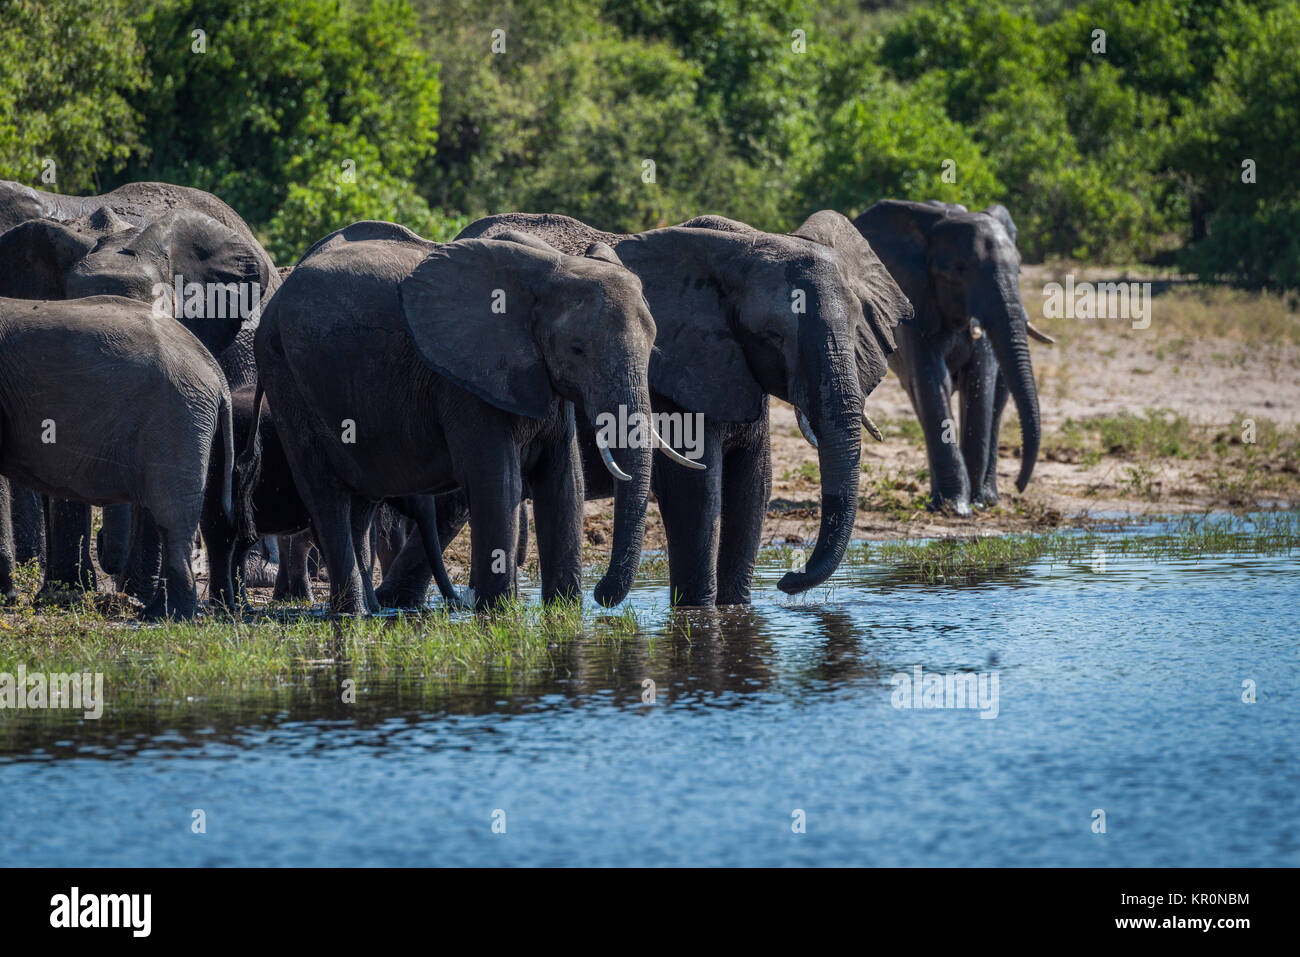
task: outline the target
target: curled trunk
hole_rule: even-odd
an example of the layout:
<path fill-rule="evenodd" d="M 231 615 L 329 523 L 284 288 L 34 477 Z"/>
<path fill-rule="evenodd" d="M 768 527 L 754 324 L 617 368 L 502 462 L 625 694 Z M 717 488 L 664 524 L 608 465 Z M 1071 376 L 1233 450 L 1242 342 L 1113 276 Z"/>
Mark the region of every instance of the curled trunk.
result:
<path fill-rule="evenodd" d="M 821 478 L 821 515 L 818 536 L 813 552 L 802 571 L 794 570 L 784 575 L 777 586 L 783 591 L 792 594 L 815 587 L 829 578 L 841 561 L 853 532 L 857 508 L 860 467 L 861 423 L 860 413 L 853 409 L 841 409 L 836 414 L 818 416 L 812 421 L 817 433 L 819 462 Z"/>

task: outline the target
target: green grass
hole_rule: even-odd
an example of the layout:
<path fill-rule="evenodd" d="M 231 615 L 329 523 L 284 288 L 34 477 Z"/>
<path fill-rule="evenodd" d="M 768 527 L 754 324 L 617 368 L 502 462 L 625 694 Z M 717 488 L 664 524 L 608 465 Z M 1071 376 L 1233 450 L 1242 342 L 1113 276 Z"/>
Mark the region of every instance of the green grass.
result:
<path fill-rule="evenodd" d="M 1099 548 L 1109 555 L 1128 555 L 1154 559 L 1177 559 L 1228 553 L 1288 554 L 1300 549 L 1300 511 L 1281 511 L 1261 514 L 1248 528 L 1236 519 L 1203 515 L 1180 516 L 1171 520 L 1169 530 L 1154 534 L 1129 535 L 1099 534 L 1094 531 L 942 539 L 924 542 L 902 541 L 854 545 L 847 560 L 857 563 L 876 562 L 897 571 L 909 572 L 919 580 L 935 580 L 1020 567 L 1045 559 L 1067 562 L 1087 562 Z"/>
<path fill-rule="evenodd" d="M 522 681 L 551 665 L 577 639 L 601 642 L 650 641 L 655 629 L 628 605 L 614 612 L 586 612 L 576 603 L 545 606 L 515 600 L 491 614 L 451 614 L 443 610 L 388 617 L 334 620 L 294 605 L 258 610 L 237 621 L 209 615 L 195 622 L 142 625 L 115 607 L 111 596 L 85 596 L 62 607 L 33 607 L 31 600 L 39 575 L 31 564 L 20 570 L 23 596 L 18 607 L 0 611 L 0 672 L 15 673 L 21 663 L 31 672 L 101 672 L 114 708 L 183 702 L 191 696 L 269 702 L 286 689 L 334 688 L 346 675 L 358 682 L 421 682 L 473 689 L 485 675 Z M 1110 555 L 1134 555 L 1156 560 L 1228 553 L 1290 554 L 1300 548 L 1300 510 L 1266 512 L 1250 520 L 1205 515 L 1177 516 L 1160 533 L 1130 534 L 1083 529 L 1070 532 L 916 541 L 861 542 L 850 545 L 845 564 L 879 566 L 894 583 L 941 580 L 1021 568 L 1036 561 L 1089 562 L 1098 548 Z M 773 546 L 760 551 L 760 564 L 788 565 L 793 559 L 794 546 Z M 667 577 L 666 557 L 653 553 L 642 561 L 642 578 Z M 590 580 L 600 569 L 587 569 Z"/>
<path fill-rule="evenodd" d="M 617 641 L 638 633 L 640 625 L 632 609 L 585 617 L 578 603 L 544 606 L 515 601 L 490 614 L 474 615 L 437 610 L 400 616 L 334 620 L 294 607 L 253 612 L 243 621 L 207 615 L 194 622 L 147 625 L 101 612 L 102 598 L 86 596 L 62 607 L 32 607 L 29 594 L 21 606 L 0 616 L 0 672 L 14 673 L 17 664 L 48 672 L 103 672 L 115 695 L 126 696 L 203 689 L 204 693 L 295 682 L 320 669 L 344 665 L 354 674 L 412 673 L 464 678 L 487 668 L 517 670 L 543 665 L 556 645 L 583 635 Z"/>

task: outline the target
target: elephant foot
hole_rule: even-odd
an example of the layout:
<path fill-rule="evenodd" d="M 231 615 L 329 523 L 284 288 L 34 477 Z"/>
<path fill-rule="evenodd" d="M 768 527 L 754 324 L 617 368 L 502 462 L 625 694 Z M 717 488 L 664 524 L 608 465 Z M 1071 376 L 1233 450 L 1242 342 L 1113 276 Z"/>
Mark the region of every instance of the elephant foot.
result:
<path fill-rule="evenodd" d="M 81 583 L 71 582 L 54 582 L 46 581 L 35 595 L 33 603 L 37 606 L 46 605 L 64 605 L 78 601 L 91 590 Z"/>
<path fill-rule="evenodd" d="M 314 602 L 314 595 L 306 582 L 292 582 L 282 587 L 278 586 L 272 591 L 272 601 L 307 602 Z"/>
<path fill-rule="evenodd" d="M 0 593 L 0 606 L 7 606 L 17 604 L 19 599 L 17 588 L 11 587 Z"/>
<path fill-rule="evenodd" d="M 342 619 L 367 617 L 368 613 L 364 601 L 359 600 L 354 602 L 349 602 L 338 604 L 331 603 L 330 608 L 330 612 L 333 617 Z"/>
<path fill-rule="evenodd" d="M 375 591 L 376 597 L 382 607 L 389 608 L 409 609 L 420 608 L 426 604 L 427 586 L 417 589 L 410 587 L 404 587 L 399 584 L 381 584 Z"/>
<path fill-rule="evenodd" d="M 118 590 L 148 606 L 152 604 L 159 592 L 156 583 L 152 581 L 145 581 L 133 576 L 127 576 L 121 583 Z"/>
<path fill-rule="evenodd" d="M 246 585 L 254 587 L 271 587 L 275 585 L 279 577 L 279 566 L 266 561 L 259 555 L 251 552 L 244 560 L 243 579 Z"/>
<path fill-rule="evenodd" d="M 747 606 L 751 604 L 748 588 L 742 593 L 738 592 L 734 593 L 719 592 L 716 602 L 716 606 Z"/>
<path fill-rule="evenodd" d="M 272 601 L 314 601 L 314 596 L 312 590 L 309 576 L 300 568 L 297 574 L 290 574 L 288 566 L 289 562 L 285 560 L 279 564 L 272 594 Z"/>
<path fill-rule="evenodd" d="M 197 602 L 192 599 L 168 602 L 165 589 L 159 589 L 153 600 L 147 604 L 141 616 L 144 622 L 155 622 L 167 620 L 184 621 L 192 620 L 197 614 Z"/>
<path fill-rule="evenodd" d="M 929 511 L 954 515 L 958 517 L 967 518 L 973 516 L 970 501 L 962 499 L 944 499 L 932 498 L 927 507 Z"/>

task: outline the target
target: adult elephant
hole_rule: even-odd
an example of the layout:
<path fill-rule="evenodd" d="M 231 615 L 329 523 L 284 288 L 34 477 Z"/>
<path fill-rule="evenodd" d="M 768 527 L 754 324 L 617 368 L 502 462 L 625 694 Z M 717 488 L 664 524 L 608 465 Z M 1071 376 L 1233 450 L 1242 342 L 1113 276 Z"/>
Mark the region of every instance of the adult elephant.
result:
<path fill-rule="evenodd" d="M 491 237 L 518 230 L 537 236 L 567 254 L 594 242 L 605 242 L 640 280 L 658 332 L 649 372 L 654 412 L 699 423 L 699 460 L 708 469 L 695 472 L 655 459 L 653 486 L 665 526 L 669 556 L 671 600 L 683 605 L 747 604 L 771 485 L 768 395 L 794 404 L 810 434 L 818 436 L 822 505 L 818 538 L 806 567 L 786 573 L 778 587 L 793 594 L 823 583 L 838 566 L 852 533 L 858 501 L 861 420 L 865 398 L 883 378 L 894 345 L 893 328 L 912 313 L 908 302 L 868 244 L 840 213 L 817 212 L 793 235 L 770 234 L 722 217 L 701 217 L 679 226 L 626 235 L 602 232 L 569 217 L 547 214 L 507 214 L 482 218 L 466 228 L 460 237 Z M 580 436 L 588 498 L 607 497 L 614 489 L 601 467 L 596 430 L 584 423 Z M 429 573 L 423 569 L 400 584 L 422 592 Z M 439 517 L 456 515 L 456 508 L 439 502 Z"/>
<path fill-rule="evenodd" d="M 160 183 L 132 183 L 101 196 L 77 197 L 50 193 L 0 181 L 0 263 L 0 295 L 30 299 L 69 299 L 104 294 L 120 295 L 176 310 L 177 317 L 226 368 L 243 378 L 251 368 L 251 329 L 240 329 L 256 322 L 256 300 L 270 296 L 279 281 L 274 265 L 241 218 L 221 200 L 203 191 Z M 21 543 L 45 540 L 45 592 L 70 588 L 95 588 L 95 572 L 90 556 L 90 512 L 85 504 L 50 500 L 45 511 L 35 505 L 35 493 L 15 485 L 13 515 L 20 556 L 26 557 L 32 547 Z M 120 572 L 125 589 L 147 602 L 151 598 L 154 578 L 162 559 L 157 535 L 147 522 L 140 539 L 132 541 L 129 505 L 107 507 L 99 552 L 105 571 Z M 179 310 L 172 297 L 179 278 L 202 296 L 184 295 Z"/>
<path fill-rule="evenodd" d="M 932 508 L 949 508 L 961 515 L 998 502 L 996 466 L 1000 419 L 1009 394 L 1015 401 L 1021 428 L 1021 465 L 1016 485 L 1023 492 L 1032 475 L 1041 437 L 1039 405 L 1027 341 L 1029 336 L 1047 339 L 1030 325 L 1019 293 L 1019 255 L 1016 245 L 1017 230 L 1007 210 L 998 204 L 974 213 L 959 205 L 888 200 L 873 205 L 853 222 L 870 243 L 915 307 L 915 321 L 899 333 L 897 353 L 889 360 L 909 396 L 924 431 L 931 476 Z M 960 438 L 950 409 L 953 390 L 960 393 Z"/>
<path fill-rule="evenodd" d="M 329 570 L 332 611 L 350 615 L 379 609 L 368 579 L 370 522 L 380 500 L 465 488 L 472 516 L 472 589 L 481 608 L 514 591 L 518 506 L 527 482 L 536 503 L 543 599 L 576 597 L 581 585 L 582 479 L 574 433 L 573 400 L 589 410 L 622 410 L 650 418 L 647 369 L 655 328 L 636 279 L 607 247 L 589 243 L 585 256 L 566 256 L 526 236 L 436 244 L 395 224 L 363 221 L 336 232 L 310 249 L 268 307 L 256 338 L 257 363 L 282 445 Z M 638 565 L 653 450 L 644 442 L 639 447 L 605 451 L 608 468 L 627 478 L 619 486 L 610 568 L 595 590 L 597 600 L 610 605 L 625 597 Z M 244 489 L 257 487 L 246 467 L 257 451 L 257 415 L 248 453 L 240 465 Z"/>
<path fill-rule="evenodd" d="M 133 503 L 139 526 L 147 514 L 160 532 L 164 557 L 162 581 L 145 617 L 194 616 L 197 596 L 189 564 L 190 550 L 199 521 L 209 463 L 216 456 L 221 508 L 230 515 L 234 447 L 229 391 L 216 361 L 195 336 L 167 317 L 157 317 L 149 305 L 113 295 L 61 301 L 0 300 L 0 475 L 42 492 L 90 504 Z M 0 483 L 0 599 L 14 599 L 12 537 L 8 524 L 8 482 Z"/>

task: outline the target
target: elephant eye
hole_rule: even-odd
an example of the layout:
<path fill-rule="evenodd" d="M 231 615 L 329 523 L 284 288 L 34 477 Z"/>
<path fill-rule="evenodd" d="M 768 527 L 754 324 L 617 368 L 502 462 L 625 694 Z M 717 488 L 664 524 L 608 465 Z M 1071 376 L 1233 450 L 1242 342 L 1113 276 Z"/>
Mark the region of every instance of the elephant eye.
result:
<path fill-rule="evenodd" d="M 584 345 L 580 340 L 571 344 L 571 351 L 574 355 L 581 356 L 585 355 Z"/>

